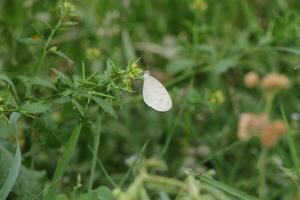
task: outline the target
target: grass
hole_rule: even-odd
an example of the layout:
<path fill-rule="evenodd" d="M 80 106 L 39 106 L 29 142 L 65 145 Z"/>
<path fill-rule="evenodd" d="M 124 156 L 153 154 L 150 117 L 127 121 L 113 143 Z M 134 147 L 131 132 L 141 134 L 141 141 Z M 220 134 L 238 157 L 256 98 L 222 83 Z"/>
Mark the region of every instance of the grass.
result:
<path fill-rule="evenodd" d="M 6 199 L 11 191 L 15 183 L 19 173 L 21 164 L 21 154 L 20 149 L 18 144 L 17 147 L 15 155 L 12 162 L 11 163 L 11 167 L 0 192 L 0 199 Z"/>
<path fill-rule="evenodd" d="M 91 168 L 90 179 L 89 184 L 88 191 L 91 191 L 93 187 L 94 176 L 96 165 L 98 154 L 100 142 L 101 134 L 101 127 L 102 125 L 101 116 L 98 116 L 97 120 L 97 124 L 98 126 L 96 128 L 94 140 L 93 155 Z"/>
<path fill-rule="evenodd" d="M 123 200 L 176 199 L 237 199 L 292 200 L 300 198 L 299 188 L 300 172 L 299 149 L 299 99 L 300 31 L 300 2 L 296 0 L 228 0 L 224 1 L 208 0 L 154 0 L 150 1 L 132 0 L 117 1 L 101 0 L 74 1 L 70 0 L 42 1 L 1 0 L 0 6 L 0 199 L 99 199 L 103 198 Z M 261 133 L 244 142 L 237 137 L 241 113 L 267 114 L 271 123 L 280 120 L 284 122 L 285 134 L 270 148 L 263 145 Z M 146 106 L 142 99 L 142 73 L 147 70 L 165 85 L 173 100 L 173 107 L 168 113 L 159 113 Z M 269 93 L 262 86 L 250 88 L 243 81 L 249 71 L 255 72 L 261 79 L 271 73 L 283 74 L 288 78 L 289 87 Z"/>
<path fill-rule="evenodd" d="M 57 192 L 59 181 L 63 176 L 64 172 L 65 172 L 69 162 L 70 162 L 71 158 L 71 157 L 74 153 L 75 148 L 81 131 L 82 125 L 80 122 L 74 129 L 70 138 L 65 148 L 66 148 L 64 153 L 57 166 L 51 182 L 49 187 L 45 196 L 45 199 L 48 200 L 55 199 L 57 195 Z"/>

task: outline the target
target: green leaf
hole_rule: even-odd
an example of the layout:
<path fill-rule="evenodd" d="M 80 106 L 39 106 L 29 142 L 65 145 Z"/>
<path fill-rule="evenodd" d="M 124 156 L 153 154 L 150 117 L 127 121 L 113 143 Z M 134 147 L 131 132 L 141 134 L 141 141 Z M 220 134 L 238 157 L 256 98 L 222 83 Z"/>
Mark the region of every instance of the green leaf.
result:
<path fill-rule="evenodd" d="M 34 39 L 30 37 L 26 38 L 18 38 L 18 42 L 23 43 L 21 44 L 32 45 L 37 45 L 41 43 L 41 40 Z"/>
<path fill-rule="evenodd" d="M 53 103 L 62 104 L 64 104 L 72 102 L 72 100 L 69 96 L 65 96 L 63 95 L 71 95 L 73 91 L 70 90 L 70 94 L 61 94 L 64 96 L 60 97 L 58 98 L 53 101 Z"/>
<path fill-rule="evenodd" d="M 159 193 L 160 199 L 161 200 L 170 200 L 170 198 L 167 193 L 163 192 L 161 192 Z"/>
<path fill-rule="evenodd" d="M 8 195 L 12 190 L 14 185 L 18 185 L 17 182 L 17 178 L 21 170 L 21 154 L 18 142 L 17 143 L 16 152 L 14 157 L 11 163 L 10 162 L 11 166 L 8 172 L 8 175 L 6 179 L 0 192 L 0 199 L 6 199 Z M 19 118 L 21 114 L 16 112 L 13 112 L 10 116 L 10 122 L 16 137 L 17 126 L 17 123 Z M 2 148 L 1 147 L 1 152 L 5 152 L 6 151 Z M 4 158 L 0 156 L 0 160 L 3 159 Z M 1 168 L 0 170 L 0 175 L 1 173 Z M 8 150 L 7 153 L 8 154 L 9 154 Z M 2 162 L 4 160 L 0 161 Z"/>
<path fill-rule="evenodd" d="M 276 47 L 276 50 L 285 52 L 297 55 L 300 55 L 300 49 L 287 47 Z"/>
<path fill-rule="evenodd" d="M 21 165 L 20 171 L 17 179 L 11 191 L 10 190 L 10 194 L 12 194 L 12 198 L 10 199 L 38 199 L 33 197 L 35 196 L 39 196 L 38 194 L 42 191 L 42 187 L 45 186 L 41 183 L 45 183 L 45 171 L 40 171 L 40 172 L 35 170 L 26 168 L 25 166 Z M 0 141 L 0 164 L 1 162 L 0 169 L 0 190 L 3 185 L 4 185 L 6 176 L 3 176 L 7 174 L 8 174 L 14 159 L 14 153 L 12 153 L 3 146 Z"/>
<path fill-rule="evenodd" d="M 83 107 L 82 105 L 81 107 L 81 104 L 75 100 L 72 100 L 72 102 L 75 106 L 83 118 L 85 115 L 85 113 L 84 115 L 85 111 Z"/>
<path fill-rule="evenodd" d="M 193 61 L 194 60 L 181 58 L 179 59 L 172 60 L 168 63 L 167 68 L 168 73 L 173 74 L 175 74 L 189 69 L 190 68 L 195 66 L 197 64 Z"/>
<path fill-rule="evenodd" d="M 30 81 L 32 85 L 36 85 L 46 87 L 51 89 L 56 90 L 56 87 L 50 82 L 46 80 L 36 77 L 30 80 Z"/>
<path fill-rule="evenodd" d="M 55 171 L 54 175 L 51 181 L 51 185 L 47 191 L 45 196 L 45 200 L 54 200 L 57 194 L 57 190 L 59 185 L 59 181 L 62 177 L 70 161 L 75 149 L 81 131 L 82 125 L 81 123 L 78 123 L 73 130 L 73 131 L 69 140 L 65 147 L 65 151 L 62 158 L 60 159 Z"/>
<path fill-rule="evenodd" d="M 111 77 L 113 69 L 114 69 L 114 65 L 112 61 L 113 60 L 108 59 L 106 62 L 106 70 L 104 71 L 104 75 L 105 79 L 109 79 Z"/>
<path fill-rule="evenodd" d="M 137 59 L 137 57 L 135 53 L 134 46 L 133 48 L 132 42 L 130 38 L 129 32 L 126 30 L 125 29 L 122 33 L 122 41 L 123 49 L 125 56 L 127 60 L 128 61 L 132 61 Z"/>
<path fill-rule="evenodd" d="M 74 61 L 71 59 L 60 50 L 59 51 L 51 52 L 66 60 L 70 66 L 71 65 L 74 64 Z"/>
<path fill-rule="evenodd" d="M 12 80 L 7 77 L 3 75 L 0 75 L 0 81 L 1 79 L 5 81 L 10 85 L 12 89 L 14 94 L 16 97 L 17 99 L 17 93 L 14 83 L 11 81 Z"/>
<path fill-rule="evenodd" d="M 96 191 L 98 199 L 101 200 L 113 200 L 113 195 L 111 191 L 108 187 L 104 186 L 100 186 Z"/>
<path fill-rule="evenodd" d="M 35 124 L 34 129 L 39 132 L 44 134 L 42 134 L 40 135 L 40 139 L 41 143 L 43 143 L 52 148 L 57 148 L 61 146 L 64 141 L 68 142 L 67 141 L 68 137 L 69 139 L 69 134 L 65 133 L 65 132 L 62 128 L 58 128 L 56 123 L 54 123 L 50 115 L 52 114 L 48 113 L 45 113 L 47 114 L 44 114 L 35 120 Z"/>
<path fill-rule="evenodd" d="M 0 192 L 0 199 L 2 200 L 6 199 L 8 195 L 12 189 L 16 181 L 20 170 L 21 164 L 21 154 L 20 149 L 18 143 L 17 144 L 16 152 L 7 177 L 3 186 Z"/>
<path fill-rule="evenodd" d="M 93 199 L 94 200 L 99 200 L 97 198 L 97 194 L 95 192 L 91 192 L 89 193 L 85 193 L 80 195 L 78 199 L 79 200 L 89 200 Z"/>
<path fill-rule="evenodd" d="M 106 112 L 110 114 L 115 117 L 117 117 L 117 116 L 112 106 L 105 100 L 99 97 L 97 97 L 93 96 L 92 99 Z"/>
<path fill-rule="evenodd" d="M 237 60 L 236 58 L 223 58 L 225 59 L 218 60 L 214 65 L 214 72 L 218 74 L 222 74 L 226 72 L 231 68 L 235 67 Z"/>
<path fill-rule="evenodd" d="M 90 192 L 82 194 L 79 196 L 78 200 L 109 200 L 113 200 L 113 194 L 109 188 L 105 186 L 100 186 L 99 188 Z"/>
<path fill-rule="evenodd" d="M 239 198 L 243 200 L 257 200 L 257 198 L 249 195 L 239 190 L 225 184 L 218 181 L 212 179 L 206 176 L 200 176 L 199 179 L 204 182 L 209 184 L 222 190 L 229 193 L 230 194 Z"/>
<path fill-rule="evenodd" d="M 72 81 L 65 75 L 61 72 L 53 68 L 52 69 L 54 73 L 55 73 L 57 77 L 61 82 L 62 83 L 69 86 L 72 86 Z"/>
<path fill-rule="evenodd" d="M 10 119 L 11 125 L 14 131 L 16 132 L 17 128 L 17 122 L 21 114 L 17 112 L 13 112 L 10 116 Z"/>
<path fill-rule="evenodd" d="M 294 166 L 298 179 L 299 182 L 300 180 L 300 162 L 297 150 L 297 146 L 298 146 L 295 139 L 293 137 L 292 128 L 291 130 L 290 125 L 287 118 L 285 110 L 282 104 L 280 105 L 281 113 L 281 114 L 286 125 L 287 129 L 287 136 L 286 136 L 288 140 L 288 144 L 290 152 L 291 157 L 294 164 Z"/>
<path fill-rule="evenodd" d="M 4 104 L 7 106 L 11 106 L 15 108 L 19 107 L 18 106 L 14 96 L 9 92 L 7 91 L 0 91 L 0 97 L 2 97 L 4 101 Z"/>
<path fill-rule="evenodd" d="M 57 200 L 68 200 L 68 197 L 67 196 L 63 194 L 59 194 L 56 199 Z"/>
<path fill-rule="evenodd" d="M 50 108 L 50 106 L 46 104 L 36 103 L 30 103 L 28 104 L 23 105 L 20 107 L 20 111 L 28 113 L 43 113 L 47 112 Z"/>

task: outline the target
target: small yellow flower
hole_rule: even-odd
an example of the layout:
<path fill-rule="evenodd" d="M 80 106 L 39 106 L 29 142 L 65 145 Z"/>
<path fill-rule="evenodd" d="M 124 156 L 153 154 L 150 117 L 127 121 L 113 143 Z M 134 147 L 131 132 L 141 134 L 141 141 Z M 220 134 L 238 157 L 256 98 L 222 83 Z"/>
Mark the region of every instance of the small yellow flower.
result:
<path fill-rule="evenodd" d="M 54 46 L 50 48 L 49 51 L 53 53 L 56 53 L 58 51 L 58 47 Z"/>
<path fill-rule="evenodd" d="M 131 66 L 132 69 L 137 68 L 137 66 L 138 68 L 137 63 L 132 63 Z"/>
<path fill-rule="evenodd" d="M 73 15 L 75 11 L 75 7 L 72 3 L 68 2 L 64 2 L 63 5 L 63 9 L 66 15 Z"/>
<path fill-rule="evenodd" d="M 129 72 L 128 77 L 130 79 L 134 78 L 134 74 L 131 72 Z"/>
<path fill-rule="evenodd" d="M 138 77 L 142 75 L 142 71 L 143 72 L 141 68 L 138 67 L 137 63 L 132 63 L 130 67 L 130 72 L 129 74 L 130 78 Z"/>
<path fill-rule="evenodd" d="M 131 89 L 132 83 L 132 79 L 127 78 L 123 80 L 123 82 L 125 85 L 126 89 Z"/>

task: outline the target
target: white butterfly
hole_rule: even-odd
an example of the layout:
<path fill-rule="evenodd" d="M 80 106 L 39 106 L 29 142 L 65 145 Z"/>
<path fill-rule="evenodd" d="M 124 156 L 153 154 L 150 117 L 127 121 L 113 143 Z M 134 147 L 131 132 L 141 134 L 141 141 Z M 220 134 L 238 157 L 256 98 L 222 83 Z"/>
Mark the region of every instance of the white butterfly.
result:
<path fill-rule="evenodd" d="M 148 71 L 147 70 L 143 77 L 144 78 L 143 91 L 143 99 L 146 104 L 150 107 L 156 110 L 161 112 L 165 112 L 171 109 L 172 105 L 172 101 L 168 92 L 164 86 L 155 78 L 150 75 Z"/>

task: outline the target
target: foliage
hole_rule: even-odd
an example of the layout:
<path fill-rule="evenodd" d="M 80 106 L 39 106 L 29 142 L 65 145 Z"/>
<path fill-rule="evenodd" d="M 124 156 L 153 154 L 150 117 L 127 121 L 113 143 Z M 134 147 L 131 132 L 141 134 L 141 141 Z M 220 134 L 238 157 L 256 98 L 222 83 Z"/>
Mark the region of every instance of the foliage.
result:
<path fill-rule="evenodd" d="M 68 0 L 39 1 L 29 0 L 1 0 L 0 5 L 0 195 L 10 191 L 8 199 L 119 199 L 123 200 L 174 199 L 280 199 L 287 200 L 299 198 L 299 132 L 299 100 L 300 30 L 300 2 L 296 0 L 228 0 L 224 1 L 210 0 L 154 0 L 150 1 L 132 0 L 115 1 L 103 0 L 72 1 Z M 166 86 L 173 100 L 173 109 L 166 113 L 159 113 L 145 106 L 141 98 L 142 76 L 146 69 Z M 269 123 L 280 120 L 284 134 L 268 147 L 260 143 L 264 127 L 249 125 L 247 130 L 254 128 L 254 136 L 241 141 L 237 135 L 240 117 L 244 113 L 251 113 L 253 118 L 266 114 Z M 280 77 L 281 83 L 285 83 L 284 90 L 266 91 L 274 86 L 274 77 Z M 21 157 L 12 155 L 15 149 L 20 149 Z M 21 162 L 21 166 L 11 166 L 12 160 Z M 5 179 L 12 176 L 10 182 Z"/>

